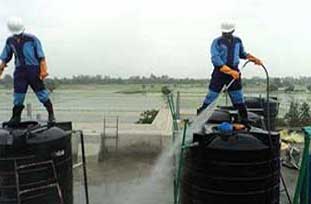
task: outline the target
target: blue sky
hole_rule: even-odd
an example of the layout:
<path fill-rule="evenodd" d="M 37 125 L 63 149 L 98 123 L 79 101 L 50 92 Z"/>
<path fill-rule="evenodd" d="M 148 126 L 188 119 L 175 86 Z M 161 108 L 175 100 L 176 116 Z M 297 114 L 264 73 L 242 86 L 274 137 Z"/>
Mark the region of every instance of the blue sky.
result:
<path fill-rule="evenodd" d="M 237 23 L 236 34 L 241 37 L 247 50 L 257 56 L 263 59 L 272 76 L 311 76 L 309 69 L 311 62 L 311 32 L 310 23 L 311 15 L 309 11 L 311 4 L 308 0 L 291 1 L 287 0 L 227 0 L 217 1 L 195 0 L 159 0 L 155 1 L 141 0 L 55 0 L 51 1 L 43 0 L 0 0 L 0 47 L 3 47 L 6 38 L 9 34 L 6 27 L 6 20 L 11 16 L 21 16 L 25 23 L 27 32 L 37 35 L 41 40 L 47 56 L 51 76 L 70 76 L 78 74 L 98 74 L 125 77 L 133 75 L 143 75 L 148 76 L 152 73 L 158 75 L 168 75 L 176 77 L 183 77 L 204 78 L 209 77 L 212 70 L 209 51 L 211 41 L 220 34 L 219 25 L 223 20 L 232 19 Z M 249 66 L 249 68 L 243 71 L 245 76 L 264 76 L 262 71 L 254 66 Z M 13 63 L 11 63 L 8 73 L 13 72 Z"/>

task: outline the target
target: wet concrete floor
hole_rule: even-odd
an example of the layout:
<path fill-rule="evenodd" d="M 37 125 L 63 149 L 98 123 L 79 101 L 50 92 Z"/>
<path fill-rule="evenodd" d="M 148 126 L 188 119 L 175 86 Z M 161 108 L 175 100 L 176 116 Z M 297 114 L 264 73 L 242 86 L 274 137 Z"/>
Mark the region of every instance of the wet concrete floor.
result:
<path fill-rule="evenodd" d="M 89 180 L 90 202 L 92 204 L 168 204 L 173 203 L 173 185 L 172 176 L 165 175 L 154 178 L 150 182 L 151 173 L 156 162 L 158 154 L 133 154 L 131 155 L 115 155 L 106 159 L 103 163 L 98 163 L 96 157 L 88 157 L 88 170 Z M 298 171 L 282 167 L 282 173 L 290 194 L 293 198 Z M 82 175 L 80 170 L 75 170 L 75 204 L 84 204 L 84 192 L 81 185 Z M 284 191 L 281 191 L 280 204 L 289 204 L 288 200 Z M 284 188 L 281 184 L 281 189 L 285 189 Z"/>

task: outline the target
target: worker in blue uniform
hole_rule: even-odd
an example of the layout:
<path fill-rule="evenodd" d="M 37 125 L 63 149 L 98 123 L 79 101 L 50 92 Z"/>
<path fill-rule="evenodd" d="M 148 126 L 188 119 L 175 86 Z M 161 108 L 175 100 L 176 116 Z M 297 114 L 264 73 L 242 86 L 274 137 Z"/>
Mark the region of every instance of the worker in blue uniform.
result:
<path fill-rule="evenodd" d="M 209 90 L 207 95 L 204 100 L 202 105 L 197 110 L 197 114 L 199 114 L 211 104 L 218 96 L 220 92 L 224 86 L 229 84 L 233 79 L 235 80 L 232 85 L 228 88 L 228 92 L 232 103 L 234 107 L 238 110 L 242 123 L 247 124 L 248 122 L 248 117 L 242 89 L 241 74 L 238 67 L 240 59 L 245 59 L 249 60 L 253 62 L 257 65 L 262 65 L 262 61 L 250 54 L 245 51 L 241 39 L 233 35 L 235 28 L 235 24 L 231 22 L 225 22 L 221 24 L 221 29 L 222 35 L 219 37 L 213 40 L 211 47 L 211 60 L 214 68 L 209 86 Z"/>
<path fill-rule="evenodd" d="M 30 86 L 33 90 L 40 102 L 44 105 L 48 112 L 48 122 L 55 122 L 55 117 L 52 104 L 49 98 L 49 94 L 43 82 L 43 81 L 48 75 L 45 55 L 43 51 L 42 46 L 38 38 L 33 35 L 24 32 L 25 28 L 21 19 L 17 17 L 11 17 L 7 24 L 9 31 L 13 34 L 6 41 L 5 46 L 0 56 L 0 76 L 5 68 L 14 55 L 15 60 L 14 83 L 14 98 L 13 102 L 14 104 L 12 116 L 8 124 L 16 124 L 20 123 L 22 111 L 24 107 L 24 102 L 28 86 Z"/>

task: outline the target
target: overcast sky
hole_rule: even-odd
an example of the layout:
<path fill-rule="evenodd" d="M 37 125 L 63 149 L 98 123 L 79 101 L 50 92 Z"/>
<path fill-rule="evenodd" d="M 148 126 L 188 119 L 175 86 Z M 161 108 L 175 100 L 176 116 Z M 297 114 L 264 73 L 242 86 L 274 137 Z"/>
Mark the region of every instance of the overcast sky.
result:
<path fill-rule="evenodd" d="M 187 0 L 50 0 L 0 0 L 0 44 L 1 50 L 9 34 L 6 27 L 6 20 L 11 16 L 19 16 L 23 18 L 27 32 L 35 34 L 41 39 L 48 61 L 51 76 L 70 76 L 78 74 L 96 74 L 126 77 L 134 75 L 143 75 L 148 76 L 152 73 L 158 75 L 168 75 L 176 77 L 183 77 L 208 78 L 213 68 L 210 61 L 210 45 L 212 40 L 220 34 L 219 26 L 223 20 L 232 19 L 237 23 L 236 34 L 242 38 L 246 50 L 262 59 L 270 71 L 271 76 L 311 76 L 310 68 L 311 64 L 311 23 L 310 0 Z M 244 72 L 244 76 L 264 76 L 262 71 L 253 66 L 249 66 Z M 13 68 L 12 62 L 8 74 Z"/>

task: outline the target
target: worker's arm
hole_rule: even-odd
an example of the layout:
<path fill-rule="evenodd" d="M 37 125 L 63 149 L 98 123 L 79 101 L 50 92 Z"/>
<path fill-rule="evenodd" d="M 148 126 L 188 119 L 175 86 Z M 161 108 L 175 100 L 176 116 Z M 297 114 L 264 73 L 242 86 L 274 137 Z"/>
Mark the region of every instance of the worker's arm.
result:
<path fill-rule="evenodd" d="M 250 54 L 248 54 L 247 57 L 247 59 L 253 62 L 257 65 L 263 65 L 262 61 L 254 56 Z"/>
<path fill-rule="evenodd" d="M 212 64 L 217 68 L 221 68 L 224 64 L 225 66 L 225 63 L 221 58 L 220 50 L 217 39 L 215 39 L 212 43 L 210 51 L 211 53 L 211 58 Z"/>
<path fill-rule="evenodd" d="M 8 40 L 7 40 L 4 48 L 0 56 L 0 78 L 4 70 L 7 65 L 8 62 L 12 59 L 13 53 L 13 52 L 10 46 L 9 45 Z"/>
<path fill-rule="evenodd" d="M 249 53 L 246 52 L 243 45 L 242 40 L 240 43 L 239 56 L 241 59 L 245 59 L 249 60 L 253 62 L 257 65 L 262 65 L 262 64 L 261 60 L 257 58 Z"/>
<path fill-rule="evenodd" d="M 43 58 L 42 60 L 41 58 L 40 65 L 40 76 L 39 76 L 41 80 L 43 80 L 48 76 L 48 72 L 47 69 L 48 71 L 47 64 L 45 58 Z"/>
<path fill-rule="evenodd" d="M 40 72 L 39 76 L 41 80 L 45 79 L 48 75 L 48 71 L 47 64 L 45 56 L 41 43 L 39 39 L 35 37 L 34 40 L 35 50 L 36 54 L 40 61 Z"/>
<path fill-rule="evenodd" d="M 0 58 L 0 70 L 3 71 L 6 66 L 6 65 Z"/>

